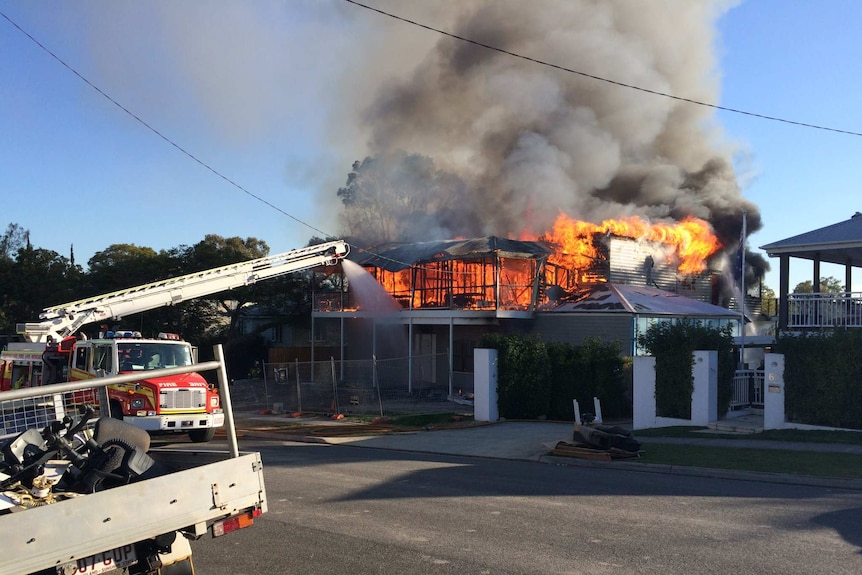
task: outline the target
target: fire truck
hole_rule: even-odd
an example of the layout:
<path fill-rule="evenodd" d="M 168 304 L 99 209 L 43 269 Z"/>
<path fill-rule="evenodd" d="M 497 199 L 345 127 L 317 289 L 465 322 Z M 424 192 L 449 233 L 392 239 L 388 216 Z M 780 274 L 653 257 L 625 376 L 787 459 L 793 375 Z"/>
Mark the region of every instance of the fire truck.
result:
<path fill-rule="evenodd" d="M 153 433 L 187 433 L 193 442 L 206 442 L 212 438 L 216 429 L 224 424 L 224 414 L 217 389 L 196 372 L 166 377 L 149 377 L 149 371 L 193 365 L 196 361 L 196 349 L 176 335 L 164 333 L 155 338 L 143 338 L 138 332 L 102 331 L 96 339 L 86 338 L 80 330 L 84 325 L 105 323 L 148 310 L 253 284 L 259 281 L 318 266 L 334 265 L 349 253 L 349 245 L 339 240 L 220 267 L 46 308 L 41 312 L 39 322 L 18 324 L 17 330 L 25 342 L 10 342 L 0 354 L 0 391 L 127 374 L 139 374 L 141 378 L 128 383 L 108 386 L 110 415 Z M 93 400 L 82 396 L 82 403 Z"/>

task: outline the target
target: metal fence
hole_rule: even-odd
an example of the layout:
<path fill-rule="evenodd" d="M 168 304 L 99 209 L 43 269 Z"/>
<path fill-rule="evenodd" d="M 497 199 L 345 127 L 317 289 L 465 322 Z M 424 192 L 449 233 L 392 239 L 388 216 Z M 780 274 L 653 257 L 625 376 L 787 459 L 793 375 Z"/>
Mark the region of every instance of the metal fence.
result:
<path fill-rule="evenodd" d="M 10 400 L 0 400 L 0 440 L 19 434 L 29 429 L 36 429 L 40 431 L 53 421 L 62 421 L 67 417 L 77 423 L 81 414 L 78 408 L 87 405 L 95 407 L 96 411 L 95 417 L 99 416 L 98 405 L 107 405 L 106 396 L 102 388 L 98 394 L 94 391 L 58 393 L 50 393 L 50 387 L 45 387 L 43 395 Z"/>
<path fill-rule="evenodd" d="M 454 401 L 450 394 L 448 354 L 435 354 L 382 360 L 375 359 L 342 361 L 333 359 L 316 362 L 268 363 L 264 365 L 263 390 L 246 392 L 244 404 L 248 407 L 272 409 L 280 412 L 334 413 L 382 416 L 422 413 L 461 411 L 473 408 Z"/>
<path fill-rule="evenodd" d="M 42 430 L 51 423 L 69 418 L 74 424 L 81 420 L 84 405 L 94 410 L 89 421 L 93 424 L 102 416 L 110 416 L 107 386 L 134 382 L 140 379 L 140 374 L 125 374 L 115 376 L 10 390 L 0 392 L 0 439 L 12 437 L 29 429 Z M 149 371 L 151 377 L 158 377 L 216 370 L 222 395 L 222 403 L 225 409 L 227 434 L 232 456 L 236 456 L 237 451 L 233 417 L 222 348 L 219 344 L 213 348 L 218 360 L 186 366 Z"/>
<path fill-rule="evenodd" d="M 764 370 L 736 370 L 733 382 L 733 394 L 730 405 L 730 409 L 739 409 L 752 406 L 763 406 Z"/>

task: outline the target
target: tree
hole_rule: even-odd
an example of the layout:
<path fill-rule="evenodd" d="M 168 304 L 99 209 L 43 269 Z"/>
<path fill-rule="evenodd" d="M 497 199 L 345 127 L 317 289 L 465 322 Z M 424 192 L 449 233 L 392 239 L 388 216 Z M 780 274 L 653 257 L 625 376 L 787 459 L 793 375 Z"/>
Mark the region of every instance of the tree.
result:
<path fill-rule="evenodd" d="M 76 299 L 80 295 L 81 270 L 71 264 L 69 260 L 53 251 L 34 248 L 28 244 L 17 249 L 14 260 L 0 259 L 0 309 L 2 313 L 0 317 L 0 333 L 10 334 L 15 332 L 16 323 L 36 321 L 44 308 Z"/>
<path fill-rule="evenodd" d="M 845 291 L 844 285 L 837 279 L 831 276 L 820 278 L 820 293 L 840 293 Z M 807 280 L 797 284 L 792 293 L 812 293 L 814 292 L 812 280 Z"/>
<path fill-rule="evenodd" d="M 766 284 L 760 283 L 760 294 L 762 305 L 762 312 L 764 315 L 771 316 L 777 315 L 778 311 L 778 299 L 774 290 Z"/>
<path fill-rule="evenodd" d="M 153 248 L 131 244 L 112 244 L 105 249 L 96 253 L 88 262 L 88 270 L 84 278 L 86 296 L 104 294 L 153 282 L 175 276 L 179 270 L 174 253 L 165 251 L 157 252 Z M 119 321 L 106 326 L 110 329 L 122 329 L 139 331 L 146 336 L 152 336 L 162 331 L 182 332 L 177 327 L 175 318 L 179 312 L 170 308 L 145 312 L 124 317 Z M 98 332 L 101 326 L 85 326 L 84 331 L 88 333 Z"/>
<path fill-rule="evenodd" d="M 397 241 L 416 241 L 468 235 L 475 223 L 469 215 L 475 213 L 463 181 L 451 174 L 436 168 L 432 159 L 423 155 L 399 153 L 374 158 L 368 157 L 353 164 L 345 185 L 336 192 L 344 207 L 341 218 L 346 235 L 368 245 Z"/>
<path fill-rule="evenodd" d="M 96 254 L 89 260 L 87 273 L 54 251 L 32 248 L 18 225 L 11 225 L 4 236 L 7 248 L 15 253 L 14 258 L 0 257 L 0 334 L 13 334 L 16 322 L 35 321 L 44 308 L 79 299 L 120 290 L 266 256 L 270 249 L 263 240 L 209 235 L 193 246 L 182 246 L 157 252 L 151 248 L 127 244 L 114 244 Z M 308 320 L 311 306 L 311 273 L 290 274 L 232 290 L 167 306 L 128 316 L 106 327 L 113 329 L 130 329 L 151 337 L 162 331 L 178 333 L 197 342 L 205 355 L 209 343 L 225 342 L 227 354 L 232 341 L 240 341 L 240 318 L 251 304 L 259 304 L 276 323 Z M 100 326 L 86 326 L 83 331 L 91 336 L 100 330 Z M 241 353 L 244 343 L 239 342 L 236 353 Z"/>
<path fill-rule="evenodd" d="M 19 249 L 29 245 L 29 231 L 23 228 L 19 225 L 15 223 L 10 223 L 6 230 L 0 238 L 0 260 L 10 261 L 13 260 Z"/>
<path fill-rule="evenodd" d="M 214 268 L 264 257 L 269 253 L 269 246 L 263 241 L 251 237 L 243 239 L 238 237 L 225 238 L 219 235 L 209 234 L 202 241 L 187 249 L 183 257 L 186 273 Z M 188 303 L 187 309 L 193 309 L 201 316 L 207 318 L 211 331 L 215 333 L 224 331 L 224 318 L 227 318 L 226 334 L 228 338 L 238 335 L 239 321 L 246 306 L 256 301 L 264 288 L 259 288 L 257 283 L 249 286 L 210 295 Z"/>
<path fill-rule="evenodd" d="M 107 248 L 93 255 L 88 262 L 87 282 L 90 288 L 90 294 L 100 294 L 136 286 L 169 277 L 171 266 L 166 264 L 169 257 L 165 252 L 159 253 L 149 247 L 137 246 L 133 244 L 112 244 Z"/>

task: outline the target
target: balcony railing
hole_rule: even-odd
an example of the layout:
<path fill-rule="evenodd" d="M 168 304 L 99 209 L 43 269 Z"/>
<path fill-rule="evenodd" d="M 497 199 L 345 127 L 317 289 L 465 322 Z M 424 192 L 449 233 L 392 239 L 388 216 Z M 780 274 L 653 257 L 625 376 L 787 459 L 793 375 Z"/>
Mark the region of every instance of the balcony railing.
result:
<path fill-rule="evenodd" d="M 862 327 L 862 292 L 841 292 L 827 293 L 797 293 L 788 295 L 788 328 L 794 329 L 844 327 Z"/>

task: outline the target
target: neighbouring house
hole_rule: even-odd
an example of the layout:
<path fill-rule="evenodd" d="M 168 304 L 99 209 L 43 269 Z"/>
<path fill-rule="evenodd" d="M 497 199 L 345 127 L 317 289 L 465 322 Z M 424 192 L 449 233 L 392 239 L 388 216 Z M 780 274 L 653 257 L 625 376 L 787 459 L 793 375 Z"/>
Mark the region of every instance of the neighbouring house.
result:
<path fill-rule="evenodd" d="M 771 258 L 779 258 L 779 286 L 778 331 L 800 331 L 826 329 L 842 326 L 855 328 L 862 327 L 862 292 L 854 292 L 852 286 L 853 270 L 862 267 L 862 213 L 856 212 L 850 219 L 759 247 Z M 791 260 L 807 260 L 811 264 L 813 293 L 790 293 L 790 270 Z M 835 264 L 844 268 L 844 293 L 820 293 L 821 263 Z"/>

